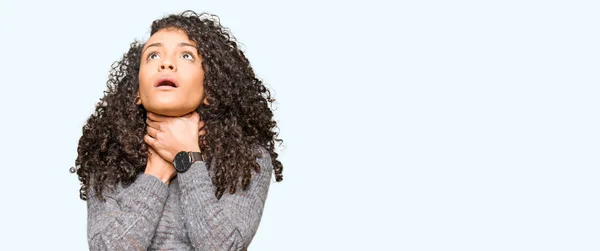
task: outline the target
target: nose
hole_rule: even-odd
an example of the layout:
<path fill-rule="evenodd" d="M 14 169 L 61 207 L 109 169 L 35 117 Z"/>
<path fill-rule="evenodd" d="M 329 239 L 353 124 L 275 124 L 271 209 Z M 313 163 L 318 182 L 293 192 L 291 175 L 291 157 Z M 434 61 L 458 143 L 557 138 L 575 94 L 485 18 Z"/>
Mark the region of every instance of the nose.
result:
<path fill-rule="evenodd" d="M 173 71 L 177 71 L 177 67 L 176 66 L 171 60 L 167 59 L 166 59 L 162 61 L 160 65 L 159 71 L 168 70 L 166 69 Z"/>

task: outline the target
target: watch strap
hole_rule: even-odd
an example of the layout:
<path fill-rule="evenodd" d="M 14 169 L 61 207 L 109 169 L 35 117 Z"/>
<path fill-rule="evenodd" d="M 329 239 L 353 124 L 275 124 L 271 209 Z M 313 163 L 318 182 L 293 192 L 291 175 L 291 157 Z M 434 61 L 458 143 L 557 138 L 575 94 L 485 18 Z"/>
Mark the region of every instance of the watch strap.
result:
<path fill-rule="evenodd" d="M 190 157 L 190 162 L 192 163 L 198 161 L 204 161 L 204 157 L 202 153 L 200 152 L 188 152 Z"/>

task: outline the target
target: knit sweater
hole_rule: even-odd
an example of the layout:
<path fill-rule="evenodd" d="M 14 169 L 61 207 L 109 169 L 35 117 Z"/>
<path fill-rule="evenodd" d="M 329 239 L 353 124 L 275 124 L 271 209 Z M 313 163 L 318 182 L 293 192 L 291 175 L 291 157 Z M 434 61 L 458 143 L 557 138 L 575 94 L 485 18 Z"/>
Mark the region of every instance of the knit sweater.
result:
<path fill-rule="evenodd" d="M 154 176 L 141 173 L 132 184 L 126 187 L 119 184 L 115 189 L 103 189 L 104 201 L 99 200 L 93 190 L 89 188 L 88 199 L 88 242 L 90 250 L 242 250 L 248 247 L 258 228 L 267 195 L 273 168 L 269 154 L 263 151 L 263 156 L 256 160 L 262 169 L 253 176 L 247 190 L 239 190 L 234 194 L 224 193 L 219 201 L 215 196 L 215 190 L 205 163 L 201 161 L 193 163 L 192 167 L 185 173 L 180 173 L 167 185 Z"/>

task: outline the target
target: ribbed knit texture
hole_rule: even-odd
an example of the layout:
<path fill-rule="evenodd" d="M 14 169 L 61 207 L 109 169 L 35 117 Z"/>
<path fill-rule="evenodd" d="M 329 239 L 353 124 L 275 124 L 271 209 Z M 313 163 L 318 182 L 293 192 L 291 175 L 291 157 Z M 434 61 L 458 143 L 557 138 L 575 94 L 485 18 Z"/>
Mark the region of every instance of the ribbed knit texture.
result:
<path fill-rule="evenodd" d="M 215 189 L 204 162 L 196 162 L 186 173 L 180 173 L 167 185 L 154 176 L 142 174 L 129 186 L 125 188 L 119 184 L 114 191 L 107 189 L 102 192 L 106 201 L 100 201 L 90 188 L 88 196 L 88 241 L 90 250 L 242 250 L 248 247 L 258 228 L 271 179 L 273 167 L 268 153 L 263 150 L 263 157 L 256 160 L 261 167 L 260 173 L 254 175 L 246 192 L 240 189 L 234 194 L 224 193 L 220 201 L 215 198 Z"/>

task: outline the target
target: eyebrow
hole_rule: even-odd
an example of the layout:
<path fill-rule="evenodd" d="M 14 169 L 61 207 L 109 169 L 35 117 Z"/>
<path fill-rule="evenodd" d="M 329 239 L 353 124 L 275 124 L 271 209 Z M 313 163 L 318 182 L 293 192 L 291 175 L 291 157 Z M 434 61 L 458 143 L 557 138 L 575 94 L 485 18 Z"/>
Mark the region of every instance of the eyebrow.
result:
<path fill-rule="evenodd" d="M 143 55 L 144 53 L 148 48 L 153 47 L 162 47 L 163 45 L 162 43 L 158 42 L 157 43 L 153 43 L 148 45 L 142 52 Z M 195 46 L 189 43 L 183 42 L 181 42 L 177 44 L 177 47 L 191 47 L 196 48 Z"/>

